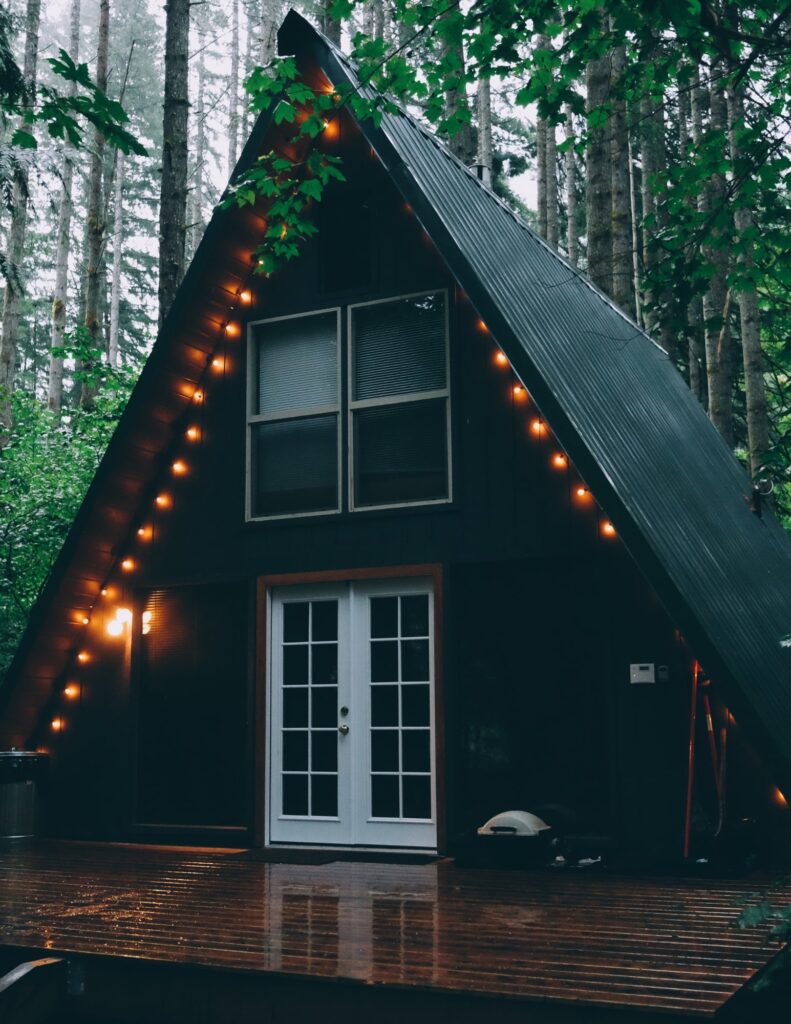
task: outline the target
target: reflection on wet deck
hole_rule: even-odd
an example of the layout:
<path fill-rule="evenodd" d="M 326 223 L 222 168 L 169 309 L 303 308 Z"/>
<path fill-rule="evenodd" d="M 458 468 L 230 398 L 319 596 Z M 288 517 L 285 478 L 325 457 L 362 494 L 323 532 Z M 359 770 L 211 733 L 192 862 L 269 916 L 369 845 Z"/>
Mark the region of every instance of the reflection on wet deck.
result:
<path fill-rule="evenodd" d="M 352 980 L 370 984 L 654 1010 L 711 1015 L 773 956 L 778 947 L 762 929 L 738 930 L 731 926 L 756 882 L 648 879 L 595 875 L 461 870 L 448 861 L 421 865 L 337 862 L 316 866 L 251 862 L 230 855 L 91 844 L 50 844 L 0 851 L 0 941 L 2 945 L 257 972 Z"/>

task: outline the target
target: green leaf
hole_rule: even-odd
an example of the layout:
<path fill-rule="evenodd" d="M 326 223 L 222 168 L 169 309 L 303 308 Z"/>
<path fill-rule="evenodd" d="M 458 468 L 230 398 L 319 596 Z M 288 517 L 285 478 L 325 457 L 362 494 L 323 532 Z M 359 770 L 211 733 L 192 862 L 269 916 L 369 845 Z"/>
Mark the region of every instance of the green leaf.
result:
<path fill-rule="evenodd" d="M 33 149 L 37 148 L 37 141 L 33 135 L 21 128 L 17 128 L 14 132 L 11 139 L 11 145 L 21 147 L 19 148 Z"/>

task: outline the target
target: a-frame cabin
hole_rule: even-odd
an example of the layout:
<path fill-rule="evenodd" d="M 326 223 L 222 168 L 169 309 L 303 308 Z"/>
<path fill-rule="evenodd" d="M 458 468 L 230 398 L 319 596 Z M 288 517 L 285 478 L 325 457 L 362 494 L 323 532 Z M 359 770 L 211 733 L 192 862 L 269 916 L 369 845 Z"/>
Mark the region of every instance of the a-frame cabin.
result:
<path fill-rule="evenodd" d="M 35 612 L 1 693 L 0 744 L 48 751 L 47 832 L 59 838 L 243 847 L 357 848 L 447 854 L 465 851 L 475 828 L 499 812 L 517 808 L 540 814 L 560 831 L 598 839 L 614 864 L 671 866 L 691 857 L 788 852 L 784 789 L 791 779 L 791 546 L 769 510 L 757 507 L 751 484 L 664 352 L 538 237 L 407 112 L 386 114 L 377 128 L 341 111 L 317 144 L 342 157 L 345 176 L 315 210 L 319 233 L 296 260 L 268 280 L 255 275 L 250 258 L 265 227 L 266 207 L 215 213 Z M 281 52 L 295 53 L 307 81 L 355 84 L 355 70 L 328 41 L 292 11 L 280 31 Z M 236 172 L 289 137 L 264 114 L 256 125 Z"/>

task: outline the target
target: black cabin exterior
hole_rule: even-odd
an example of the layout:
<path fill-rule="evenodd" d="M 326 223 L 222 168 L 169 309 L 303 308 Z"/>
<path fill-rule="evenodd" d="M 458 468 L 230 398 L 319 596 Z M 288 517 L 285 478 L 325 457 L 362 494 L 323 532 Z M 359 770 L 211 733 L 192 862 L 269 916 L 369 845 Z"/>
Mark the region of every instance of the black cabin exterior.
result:
<path fill-rule="evenodd" d="M 671 864 L 688 854 L 693 815 L 702 834 L 715 831 L 726 781 L 729 817 L 755 816 L 773 837 L 785 819 L 781 787 L 791 782 L 791 548 L 771 516 L 750 511 L 748 482 L 661 350 L 536 237 L 407 114 L 388 115 L 378 130 L 341 113 L 320 143 L 343 158 L 347 183 L 336 183 L 317 212 L 319 235 L 291 265 L 266 282 L 251 272 L 250 259 L 266 210 L 216 213 L 35 614 L 4 688 L 0 733 L 6 743 L 50 752 L 49 829 L 59 837 L 243 846 L 296 845 L 455 852 L 488 817 L 513 807 L 572 818 L 574 830 L 611 838 L 625 858 Z M 354 81 L 343 56 L 293 14 L 280 34 L 310 80 Z M 690 729 L 702 664 L 711 679 L 715 755 L 709 763 L 705 715 Z M 254 130 L 240 167 L 285 138 L 264 116 Z"/>

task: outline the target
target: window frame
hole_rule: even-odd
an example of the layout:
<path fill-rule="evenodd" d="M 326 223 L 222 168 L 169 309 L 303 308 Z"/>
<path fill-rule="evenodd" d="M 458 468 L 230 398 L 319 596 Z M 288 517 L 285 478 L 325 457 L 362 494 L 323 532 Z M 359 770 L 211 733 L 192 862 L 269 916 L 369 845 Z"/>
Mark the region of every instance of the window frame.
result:
<path fill-rule="evenodd" d="M 346 400 L 345 404 L 346 432 L 348 507 L 349 512 L 363 512 L 401 508 L 408 508 L 450 504 L 453 500 L 453 467 L 451 399 L 450 320 L 450 306 L 448 289 L 444 287 L 389 296 L 373 300 L 348 304 L 346 310 Z M 445 399 L 445 407 L 447 496 L 442 498 L 375 504 L 355 504 L 354 414 L 358 410 L 433 400 Z M 419 298 L 432 295 L 442 295 L 444 303 L 445 353 L 445 369 L 446 383 L 444 388 L 398 395 L 359 400 L 353 399 L 354 345 L 353 315 L 355 310 L 360 308 L 391 303 L 406 299 Z"/>
<path fill-rule="evenodd" d="M 255 320 L 247 323 L 247 360 L 245 474 L 245 518 L 247 522 L 261 522 L 341 514 L 343 510 L 343 384 L 342 306 L 331 306 L 325 308 Z M 285 421 L 293 419 L 308 419 L 332 414 L 336 415 L 337 431 L 336 462 L 337 504 L 335 508 L 296 512 L 279 513 L 271 515 L 254 515 L 252 501 L 253 496 L 252 437 L 253 428 L 260 423 Z M 335 313 L 336 327 L 336 403 L 271 413 L 253 413 L 258 404 L 255 397 L 258 384 L 258 370 L 257 365 L 258 347 L 255 341 L 254 330 L 258 326 Z"/>

